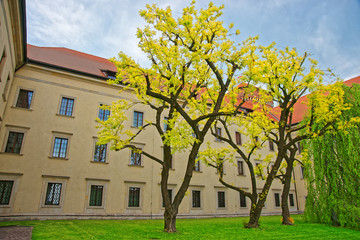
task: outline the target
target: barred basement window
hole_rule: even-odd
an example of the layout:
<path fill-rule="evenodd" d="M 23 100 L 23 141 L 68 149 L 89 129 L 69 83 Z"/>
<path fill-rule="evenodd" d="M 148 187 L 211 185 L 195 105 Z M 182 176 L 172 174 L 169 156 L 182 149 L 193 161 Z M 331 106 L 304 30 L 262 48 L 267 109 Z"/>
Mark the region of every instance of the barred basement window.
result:
<path fill-rule="evenodd" d="M 280 207 L 280 194 L 279 193 L 275 193 L 274 195 L 275 201 L 275 207 Z"/>
<path fill-rule="evenodd" d="M 52 157 L 62 158 L 66 158 L 67 148 L 68 143 L 68 139 L 64 138 L 61 138 L 55 137 L 53 149 L 53 152 Z"/>
<path fill-rule="evenodd" d="M 45 205 L 59 205 L 60 201 L 61 192 L 62 184 L 60 183 L 48 183 L 48 185 L 46 195 Z"/>
<path fill-rule="evenodd" d="M 9 153 L 13 153 L 20 154 L 22 143 L 24 137 L 24 133 L 18 132 L 14 132 L 10 131 L 8 137 L 7 146 L 6 144 L 5 152 Z"/>
<path fill-rule="evenodd" d="M 106 158 L 107 144 L 104 144 L 100 145 L 95 145 L 94 157 L 94 161 L 97 162 L 106 162 Z"/>
<path fill-rule="evenodd" d="M 133 127 L 139 127 L 143 126 L 143 112 L 134 111 L 133 118 Z"/>
<path fill-rule="evenodd" d="M 89 206 L 102 206 L 103 190 L 103 186 L 101 185 L 91 185 L 90 199 Z"/>
<path fill-rule="evenodd" d="M 201 206 L 200 191 L 196 190 L 193 190 L 192 193 L 192 207 L 195 208 L 200 208 Z"/>
<path fill-rule="evenodd" d="M 140 188 L 134 187 L 130 187 L 129 190 L 129 198 L 128 207 L 139 207 L 140 205 Z"/>
<path fill-rule="evenodd" d="M 9 205 L 12 189 L 14 182 L 15 181 L 5 181 L 1 180 L 0 183 L 0 205 Z"/>
<path fill-rule="evenodd" d="M 63 97 L 61 103 L 59 114 L 62 115 L 68 116 L 72 116 L 73 109 L 74 103 L 74 99 Z"/>
<path fill-rule="evenodd" d="M 131 165 L 141 166 L 141 153 L 137 152 L 133 150 L 131 152 L 130 166 Z"/>
<path fill-rule="evenodd" d="M 98 117 L 101 120 L 99 121 L 104 121 L 108 120 L 108 119 L 110 115 L 110 110 L 101 108 L 107 105 L 101 104 L 100 105 Z"/>
<path fill-rule="evenodd" d="M 225 206 L 225 192 L 223 191 L 218 191 L 218 208 L 224 208 Z"/>
<path fill-rule="evenodd" d="M 33 91 L 26 90 L 22 89 L 20 89 L 16 105 L 16 107 L 28 109 L 30 109 L 32 99 L 33 95 Z"/>
<path fill-rule="evenodd" d="M 244 194 L 240 192 L 240 207 L 245 208 L 246 208 L 246 198 L 245 194 Z"/>

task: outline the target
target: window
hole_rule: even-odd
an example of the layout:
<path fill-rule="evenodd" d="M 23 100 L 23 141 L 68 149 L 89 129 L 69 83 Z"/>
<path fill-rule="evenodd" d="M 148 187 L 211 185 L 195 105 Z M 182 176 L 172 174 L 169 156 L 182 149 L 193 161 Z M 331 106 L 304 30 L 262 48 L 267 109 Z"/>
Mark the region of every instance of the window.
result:
<path fill-rule="evenodd" d="M 242 143 L 241 134 L 239 132 L 235 132 L 235 137 L 237 146 L 238 145 L 242 145 Z"/>
<path fill-rule="evenodd" d="M 60 201 L 61 192 L 62 184 L 60 183 L 48 183 L 47 191 L 46 194 L 45 205 L 59 205 Z"/>
<path fill-rule="evenodd" d="M 243 161 L 237 161 L 238 173 L 238 175 L 244 175 Z"/>
<path fill-rule="evenodd" d="M 139 127 L 143 126 L 143 112 L 134 111 L 133 122 L 133 127 Z"/>
<path fill-rule="evenodd" d="M 32 99 L 33 95 L 33 91 L 26 90 L 22 89 L 20 89 L 17 101 L 16 103 L 16 107 L 28 109 L 30 109 Z"/>
<path fill-rule="evenodd" d="M 259 140 L 258 136 L 255 136 L 254 138 L 255 142 L 258 142 Z"/>
<path fill-rule="evenodd" d="M 134 187 L 130 187 L 129 190 L 129 198 L 128 207 L 140 207 L 140 188 Z"/>
<path fill-rule="evenodd" d="M 260 163 L 257 163 L 255 164 L 257 169 L 258 169 L 258 173 L 257 174 L 256 173 L 257 177 L 262 177 L 262 169 Z"/>
<path fill-rule="evenodd" d="M 168 193 L 170 200 L 171 203 L 172 201 L 172 189 L 168 189 Z M 163 207 L 165 207 L 165 202 L 163 199 L 162 206 Z"/>
<path fill-rule="evenodd" d="M 166 132 L 167 131 L 168 123 L 168 117 L 164 117 L 164 131 Z"/>
<path fill-rule="evenodd" d="M 225 192 L 223 191 L 219 191 L 217 192 L 218 194 L 218 208 L 224 208 L 225 206 Z"/>
<path fill-rule="evenodd" d="M 196 190 L 193 190 L 192 193 L 192 207 L 195 208 L 200 208 L 201 206 L 200 191 Z"/>
<path fill-rule="evenodd" d="M 275 203 L 275 207 L 280 207 L 280 194 L 279 193 L 275 193 L 274 195 Z"/>
<path fill-rule="evenodd" d="M 11 194 L 14 181 L 5 181 L 1 180 L 0 183 L 0 205 L 9 205 L 10 201 Z"/>
<path fill-rule="evenodd" d="M 195 171 L 199 172 L 200 170 L 200 160 L 196 159 L 195 162 L 196 160 L 194 167 L 194 171 Z"/>
<path fill-rule="evenodd" d="M 269 141 L 269 149 L 270 151 L 274 151 L 274 144 L 270 139 Z"/>
<path fill-rule="evenodd" d="M 290 193 L 289 196 L 289 204 L 292 208 L 293 207 L 295 206 L 294 201 L 294 195 Z"/>
<path fill-rule="evenodd" d="M 240 193 L 240 207 L 245 208 L 246 208 L 246 198 L 245 193 L 244 195 L 241 191 Z"/>
<path fill-rule="evenodd" d="M 59 114 L 61 115 L 68 116 L 72 116 L 73 109 L 74 103 L 74 99 L 63 97 L 62 98 Z"/>
<path fill-rule="evenodd" d="M 91 185 L 90 196 L 89 206 L 102 206 L 103 192 L 103 186 L 101 185 Z"/>
<path fill-rule="evenodd" d="M 138 152 L 134 150 L 131 150 L 131 154 L 130 165 L 142 166 L 141 165 L 141 153 Z"/>
<path fill-rule="evenodd" d="M 107 144 L 103 144 L 99 145 L 96 144 L 95 146 L 94 157 L 93 161 L 98 162 L 106 162 L 106 158 Z"/>
<path fill-rule="evenodd" d="M 103 104 L 100 104 L 99 110 L 98 117 L 100 120 L 100 121 L 104 121 L 108 120 L 108 118 L 110 115 L 110 111 L 109 109 L 105 109 L 103 108 L 107 106 Z"/>
<path fill-rule="evenodd" d="M 67 151 L 68 139 L 66 138 L 55 137 L 53 149 L 52 157 L 61 158 L 66 158 Z"/>
<path fill-rule="evenodd" d="M 300 178 L 303 179 L 304 177 L 304 167 L 302 166 L 300 166 Z"/>
<path fill-rule="evenodd" d="M 221 128 L 216 128 L 216 135 L 219 136 L 214 139 L 217 141 L 221 141 L 220 138 L 222 136 L 221 132 Z"/>
<path fill-rule="evenodd" d="M 14 132 L 10 131 L 8 136 L 8 140 L 6 145 L 5 152 L 9 153 L 13 153 L 20 154 L 21 149 L 24 136 L 24 133 L 18 132 Z"/>

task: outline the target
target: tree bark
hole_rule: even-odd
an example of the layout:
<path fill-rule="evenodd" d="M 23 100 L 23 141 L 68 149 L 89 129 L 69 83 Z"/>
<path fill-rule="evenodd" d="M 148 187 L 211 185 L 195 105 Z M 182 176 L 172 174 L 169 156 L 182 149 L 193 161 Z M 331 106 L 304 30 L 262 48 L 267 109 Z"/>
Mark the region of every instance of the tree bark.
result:
<path fill-rule="evenodd" d="M 176 221 L 177 211 L 171 208 L 169 209 L 165 209 L 164 214 L 164 232 L 173 233 L 173 232 L 177 232 L 176 225 Z"/>
<path fill-rule="evenodd" d="M 289 194 L 291 182 L 292 173 L 293 169 L 293 160 L 292 162 L 291 160 L 287 162 L 285 177 L 281 199 L 282 217 L 283 217 L 282 222 L 283 225 L 293 225 L 293 224 L 290 220 L 290 213 L 288 201 Z"/>

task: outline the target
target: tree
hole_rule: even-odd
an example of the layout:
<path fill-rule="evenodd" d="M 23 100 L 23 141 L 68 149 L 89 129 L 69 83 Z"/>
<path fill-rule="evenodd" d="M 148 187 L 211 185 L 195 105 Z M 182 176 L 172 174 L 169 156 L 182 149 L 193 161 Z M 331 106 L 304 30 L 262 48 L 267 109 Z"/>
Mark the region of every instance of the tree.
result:
<path fill-rule="evenodd" d="M 322 82 L 324 72 L 319 69 L 315 60 L 309 58 L 307 53 L 299 57 L 295 49 L 277 50 L 274 44 L 267 47 L 259 47 L 262 57 L 252 62 L 243 78 L 257 83 L 263 91 L 259 91 L 258 104 L 254 104 L 253 111 L 247 114 L 242 120 L 238 127 L 246 126 L 247 135 L 255 137 L 261 134 L 262 142 L 268 140 L 274 143 L 276 147 L 276 154 L 272 160 L 268 157 L 262 158 L 263 162 L 262 166 L 255 167 L 251 164 L 247 164 L 251 176 L 252 192 L 247 194 L 239 188 L 231 187 L 245 194 L 252 202 L 249 221 L 246 226 L 250 228 L 258 227 L 258 221 L 272 183 L 275 178 L 279 176 L 279 168 L 287 167 L 284 179 L 284 187 L 282 204 L 284 224 L 292 224 L 289 220 L 290 214 L 288 210 L 287 202 L 296 148 L 294 148 L 298 142 L 324 134 L 325 132 L 337 118 L 345 107 L 343 103 L 343 91 L 339 84 L 325 86 Z M 308 92 L 312 93 L 306 97 L 307 116 L 301 123 L 293 124 L 294 108 L 305 100 L 304 95 Z M 254 186 L 257 171 L 264 181 L 261 193 L 256 197 Z M 244 158 L 245 162 L 249 161 L 247 154 L 237 147 L 229 136 L 225 141 L 231 146 Z M 225 127 L 234 121 L 228 121 L 225 116 L 219 116 L 218 121 Z M 321 129 L 314 129 L 313 125 L 321 120 L 325 123 Z M 266 103 L 269 97 L 276 103 L 276 108 L 269 107 Z M 260 142 L 252 144 L 256 148 L 261 147 Z M 262 170 L 265 166 L 268 170 L 267 174 Z M 252 148 L 248 148 L 246 152 L 251 153 Z M 213 165 L 222 166 L 221 162 Z M 223 185 L 230 187 L 228 183 Z"/>
<path fill-rule="evenodd" d="M 305 219 L 311 222 L 333 223 L 333 225 L 360 228 L 359 218 L 360 210 L 360 202 L 359 198 L 360 190 L 360 169 L 359 160 L 360 150 L 359 146 L 360 138 L 360 126 L 359 122 L 360 110 L 360 84 L 354 84 L 350 87 L 344 85 L 345 93 L 345 102 L 349 107 L 337 120 L 334 125 L 334 130 L 325 134 L 321 138 L 312 139 L 306 143 L 308 161 L 306 166 L 305 177 L 307 182 L 308 194 L 306 202 Z M 313 128 L 321 128 L 325 122 L 318 122 Z"/>
<path fill-rule="evenodd" d="M 127 148 L 142 154 L 155 161 L 162 167 L 161 174 L 161 192 L 165 204 L 164 221 L 164 231 L 171 232 L 176 232 L 176 218 L 179 206 L 189 186 L 198 152 L 212 124 L 218 116 L 233 115 L 237 113 L 242 103 L 235 104 L 240 90 L 236 87 L 239 83 L 238 77 L 242 70 L 247 68 L 255 49 L 254 44 L 255 38 L 250 38 L 241 44 L 236 44 L 229 39 L 232 23 L 228 28 L 224 28 L 221 18 L 223 6 L 217 7 L 210 3 L 207 9 L 196 10 L 194 0 L 188 7 L 184 8 L 181 16 L 175 19 L 170 8 L 160 9 L 156 5 L 146 6 L 146 10 L 140 11 L 140 15 L 147 21 L 148 25 L 137 31 L 140 49 L 147 55 L 151 63 L 151 68 L 142 67 L 124 53 L 120 52 L 118 59 L 112 59 L 118 70 L 117 79 L 111 83 L 127 85 L 124 91 L 132 91 L 137 97 L 133 100 L 121 100 L 111 106 L 112 113 L 109 119 L 102 123 L 102 128 L 99 134 L 99 144 L 111 142 L 111 150 L 121 150 Z M 172 160 L 173 152 L 189 150 L 187 162 L 183 164 L 185 173 L 179 188 L 172 202 L 168 193 L 168 185 L 169 171 Z M 155 128 L 161 139 L 163 146 L 163 157 L 155 156 L 131 143 L 147 129 L 151 127 Z M 155 116 L 153 121 L 149 120 L 145 125 L 135 130 L 130 130 L 126 127 L 128 120 L 125 113 L 135 104 L 150 107 Z M 163 124 L 162 116 L 165 116 L 166 131 L 162 128 Z"/>

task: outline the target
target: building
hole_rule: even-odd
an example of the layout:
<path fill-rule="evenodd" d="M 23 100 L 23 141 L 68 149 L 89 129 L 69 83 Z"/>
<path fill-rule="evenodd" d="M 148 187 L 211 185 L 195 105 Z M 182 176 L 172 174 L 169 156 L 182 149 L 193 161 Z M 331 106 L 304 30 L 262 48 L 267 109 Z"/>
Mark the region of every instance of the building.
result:
<path fill-rule="evenodd" d="M 106 59 L 64 48 L 54 48 L 26 45 L 24 1 L 11 1 L 3 0 L 1 7 L 1 64 L 1 89 L 3 96 L 1 101 L 0 148 L 0 220 L 21 219 L 104 218 L 161 218 L 164 210 L 160 190 L 160 165 L 154 161 L 140 156 L 128 149 L 116 152 L 109 151 L 109 146 L 104 145 L 96 146 L 97 139 L 96 118 L 105 119 L 112 113 L 99 108 L 119 99 L 133 99 L 134 95 L 129 91 L 118 94 L 123 86 L 107 84 L 106 80 L 114 76 L 116 68 Z M 250 202 L 236 192 L 226 188 L 218 182 L 216 170 L 198 162 L 187 195 L 180 206 L 179 217 L 244 216 L 248 215 Z M 291 187 L 289 199 L 290 211 L 299 212 L 304 210 L 306 192 L 299 167 L 294 171 L 295 181 Z M 226 179 L 246 189 L 250 183 L 247 169 L 243 168 L 241 157 L 237 159 L 237 167 L 225 166 Z M 263 211 L 264 215 L 281 213 L 280 202 L 282 184 L 275 180 Z M 141 141 L 134 143 L 148 152 L 161 156 L 160 136 L 149 130 L 143 133 Z M 170 191 L 175 193 L 184 174 L 182 153 L 175 155 L 169 181 Z M 132 109 L 127 117 L 132 120 L 128 128 L 141 126 L 145 119 L 152 120 L 151 108 L 142 107 Z M 209 135 L 207 140 L 212 141 L 215 147 L 225 144 L 216 140 L 213 136 Z M 266 152 L 273 151 L 272 147 L 266 145 L 261 151 Z M 243 135 L 240 141 L 248 141 Z"/>

